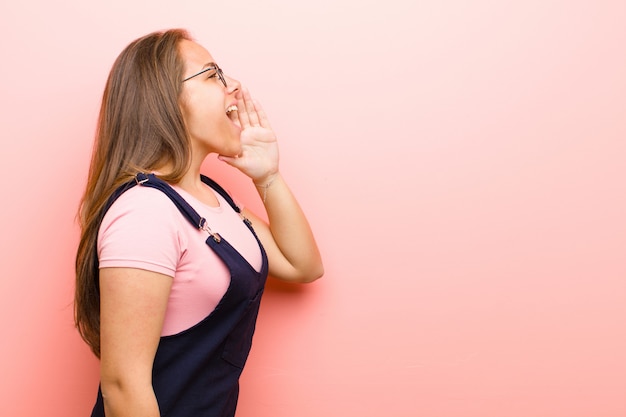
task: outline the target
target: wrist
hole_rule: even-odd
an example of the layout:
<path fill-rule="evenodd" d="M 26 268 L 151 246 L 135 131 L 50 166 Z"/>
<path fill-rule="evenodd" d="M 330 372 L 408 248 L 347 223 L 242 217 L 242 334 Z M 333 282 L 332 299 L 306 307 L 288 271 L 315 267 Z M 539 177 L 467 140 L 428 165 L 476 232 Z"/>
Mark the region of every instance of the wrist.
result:
<path fill-rule="evenodd" d="M 262 200 L 265 204 L 267 198 L 268 190 L 277 178 L 279 174 L 278 172 L 275 173 L 271 174 L 261 180 L 262 179 L 253 180 L 254 185 L 255 185 L 261 194 L 262 190 Z"/>
<path fill-rule="evenodd" d="M 271 185 L 279 175 L 279 172 L 275 172 L 273 173 L 261 178 L 253 179 L 253 181 L 254 185 L 258 188 L 266 189 L 270 187 Z"/>

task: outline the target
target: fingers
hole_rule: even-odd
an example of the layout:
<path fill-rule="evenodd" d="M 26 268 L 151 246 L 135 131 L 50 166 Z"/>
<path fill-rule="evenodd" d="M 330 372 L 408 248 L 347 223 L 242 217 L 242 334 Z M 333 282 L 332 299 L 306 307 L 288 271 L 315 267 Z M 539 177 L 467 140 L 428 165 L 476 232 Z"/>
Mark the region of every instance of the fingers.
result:
<path fill-rule="evenodd" d="M 237 105 L 238 111 L 237 109 L 237 114 L 241 128 L 244 129 L 250 127 L 250 121 L 248 113 L 245 106 L 245 102 L 242 94 L 238 99 Z"/>
<path fill-rule="evenodd" d="M 238 109 L 238 114 L 242 130 L 252 126 L 258 126 L 259 122 L 255 112 L 254 106 L 252 102 L 251 97 L 247 89 L 243 88 L 240 96 L 239 96 L 237 105 Z"/>
<path fill-rule="evenodd" d="M 245 107 L 246 111 L 248 114 L 249 121 L 251 126 L 260 126 L 260 122 L 255 106 L 248 89 L 243 89 L 243 100 Z"/>
<path fill-rule="evenodd" d="M 266 114 L 260 103 L 256 100 L 253 100 L 253 104 L 254 104 L 258 119 L 259 119 L 260 126 L 264 127 L 265 128 L 271 129 L 271 126 L 268 119 Z"/>
<path fill-rule="evenodd" d="M 244 129 L 248 127 L 255 127 L 262 126 L 260 127 L 270 128 L 269 121 L 263 109 L 258 101 L 253 100 L 249 92 L 246 88 L 242 88 L 242 93 L 238 101 L 238 114 L 241 127 Z"/>

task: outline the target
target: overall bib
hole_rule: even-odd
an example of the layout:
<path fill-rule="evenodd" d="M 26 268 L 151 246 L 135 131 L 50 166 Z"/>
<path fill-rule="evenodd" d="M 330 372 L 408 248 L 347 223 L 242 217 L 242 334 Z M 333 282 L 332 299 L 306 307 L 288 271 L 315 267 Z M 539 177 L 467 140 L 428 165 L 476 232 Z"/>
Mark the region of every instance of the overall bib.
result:
<path fill-rule="evenodd" d="M 153 175 L 138 174 L 135 180 L 118 189 L 109 202 L 107 208 L 125 191 L 137 184 L 158 189 L 166 194 L 186 218 L 196 227 L 206 230 L 209 234 L 206 243 L 221 259 L 230 271 L 231 279 L 229 287 L 213 312 L 194 326 L 174 335 L 161 337 L 156 353 L 153 366 L 153 386 L 162 417 L 234 417 L 239 391 L 239 379 L 250 350 L 257 317 L 268 270 L 267 256 L 248 219 L 242 218 L 256 238 L 262 252 L 262 267 L 259 273 L 223 238 L 210 230 L 201 216 L 174 190 L 166 183 Z M 231 198 L 221 187 L 207 177 L 202 176 L 202 181 L 224 197 L 236 212 L 241 212 Z M 91 417 L 104 417 L 102 397 L 99 389 L 96 403 L 92 412 Z"/>

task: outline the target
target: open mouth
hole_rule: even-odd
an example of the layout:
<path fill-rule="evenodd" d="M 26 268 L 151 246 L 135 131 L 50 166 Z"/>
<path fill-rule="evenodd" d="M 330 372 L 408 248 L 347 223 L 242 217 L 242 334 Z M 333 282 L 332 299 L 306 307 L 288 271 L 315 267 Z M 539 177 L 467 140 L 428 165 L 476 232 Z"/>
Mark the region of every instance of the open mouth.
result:
<path fill-rule="evenodd" d="M 239 123 L 239 119 L 237 111 L 238 111 L 238 107 L 235 105 L 230 105 L 226 110 L 226 114 L 228 117 L 235 125 L 240 126 Z"/>
<path fill-rule="evenodd" d="M 230 119 L 233 122 L 238 123 L 238 113 L 237 115 L 238 107 L 235 105 L 230 105 L 226 110 L 226 114 Z"/>

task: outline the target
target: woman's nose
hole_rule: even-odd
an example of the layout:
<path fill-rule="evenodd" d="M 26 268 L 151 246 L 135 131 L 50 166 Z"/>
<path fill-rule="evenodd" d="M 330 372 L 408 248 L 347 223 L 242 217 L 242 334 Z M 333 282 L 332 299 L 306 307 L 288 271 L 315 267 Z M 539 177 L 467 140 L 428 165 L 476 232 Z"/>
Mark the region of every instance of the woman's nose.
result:
<path fill-rule="evenodd" d="M 229 94 L 236 93 L 236 92 L 241 90 L 241 85 L 239 81 L 235 79 L 225 75 L 225 76 L 227 83 L 227 90 Z"/>

